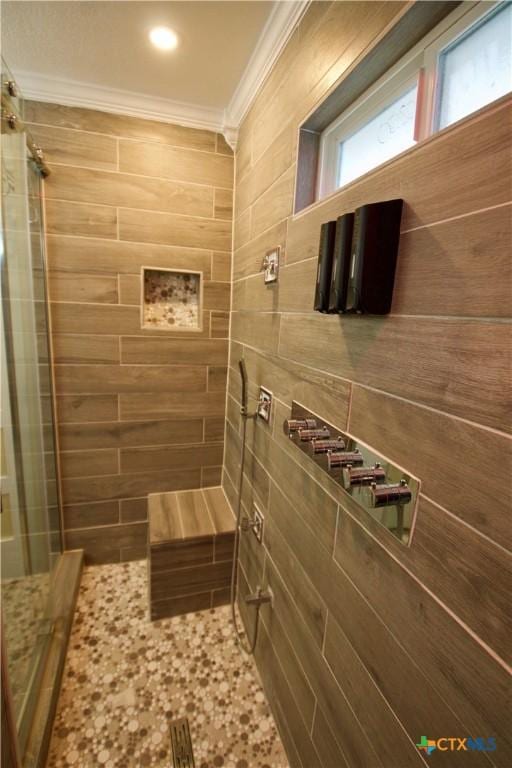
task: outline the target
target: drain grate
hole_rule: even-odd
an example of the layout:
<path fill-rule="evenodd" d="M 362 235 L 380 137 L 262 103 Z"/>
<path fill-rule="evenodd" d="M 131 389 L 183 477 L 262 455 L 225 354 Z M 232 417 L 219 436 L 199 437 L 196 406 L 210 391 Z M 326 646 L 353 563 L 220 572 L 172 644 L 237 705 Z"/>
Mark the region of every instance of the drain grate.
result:
<path fill-rule="evenodd" d="M 171 743 L 173 762 L 173 768 L 195 768 L 189 723 L 187 718 L 178 718 L 170 722 L 170 727 Z"/>

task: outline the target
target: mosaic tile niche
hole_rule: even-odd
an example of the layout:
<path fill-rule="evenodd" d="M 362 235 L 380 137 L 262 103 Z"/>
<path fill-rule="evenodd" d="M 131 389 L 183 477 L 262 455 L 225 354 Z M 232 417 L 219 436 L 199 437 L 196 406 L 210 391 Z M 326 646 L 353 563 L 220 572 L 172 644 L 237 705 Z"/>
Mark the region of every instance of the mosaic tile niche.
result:
<path fill-rule="evenodd" d="M 188 272 L 142 267 L 142 327 L 155 329 L 200 331 L 202 323 L 201 301 L 202 287 L 202 274 L 198 272 Z"/>

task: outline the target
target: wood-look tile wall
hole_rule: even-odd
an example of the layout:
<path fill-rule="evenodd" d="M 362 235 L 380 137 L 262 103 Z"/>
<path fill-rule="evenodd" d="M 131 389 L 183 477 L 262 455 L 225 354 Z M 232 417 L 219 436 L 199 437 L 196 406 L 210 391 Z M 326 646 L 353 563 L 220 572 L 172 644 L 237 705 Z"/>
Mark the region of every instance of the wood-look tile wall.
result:
<path fill-rule="evenodd" d="M 222 137 L 212 132 L 76 108 L 28 102 L 25 116 L 35 140 L 43 147 L 53 172 L 45 184 L 48 261 L 63 488 L 65 540 L 66 548 L 84 548 L 88 563 L 112 562 L 146 556 L 146 494 L 220 484 L 222 466 L 230 297 L 233 154 Z M 203 331 L 196 333 L 140 329 L 141 266 L 201 270 L 204 277 Z"/>
<path fill-rule="evenodd" d="M 428 757 L 429 765 L 512 765 L 509 721 L 511 620 L 507 597 L 512 584 L 510 498 L 510 389 L 511 103 L 506 98 L 447 130 L 297 216 L 292 216 L 297 128 L 331 86 L 406 5 L 392 2 L 313 2 L 265 82 L 242 125 L 236 155 L 233 304 L 224 486 L 232 500 L 236 494 L 240 449 L 238 357 L 246 358 L 252 402 L 261 384 L 275 393 L 274 424 L 249 423 L 244 505 L 248 511 L 255 500 L 265 514 L 264 548 L 247 534 L 241 542 L 241 591 L 269 584 L 274 591 L 274 607 L 264 606 L 256 659 L 293 768 L 406 768 L 427 764 L 415 745 L 422 736 L 496 737 L 496 752 L 449 755 L 438 750 Z M 395 197 L 406 200 L 392 313 L 386 318 L 324 316 L 312 311 L 320 223 L 365 203 Z M 347 430 L 420 477 L 423 483 L 416 529 L 410 549 L 403 546 L 361 510 L 284 436 L 281 423 L 289 416 L 292 397 Z M 260 270 L 265 249 L 281 244 L 284 257 L 278 284 L 266 287 Z M 253 610 L 241 607 L 247 624 L 252 628 Z"/>

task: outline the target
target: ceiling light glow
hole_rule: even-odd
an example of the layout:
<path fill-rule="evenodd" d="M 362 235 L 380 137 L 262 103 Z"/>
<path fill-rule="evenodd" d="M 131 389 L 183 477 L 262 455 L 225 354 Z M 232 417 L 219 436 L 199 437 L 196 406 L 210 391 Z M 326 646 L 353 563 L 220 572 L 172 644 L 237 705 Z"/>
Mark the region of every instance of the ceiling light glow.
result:
<path fill-rule="evenodd" d="M 160 26 L 152 29 L 149 34 L 149 37 L 153 45 L 160 50 L 172 50 L 176 48 L 178 44 L 178 37 L 174 31 L 167 27 Z"/>

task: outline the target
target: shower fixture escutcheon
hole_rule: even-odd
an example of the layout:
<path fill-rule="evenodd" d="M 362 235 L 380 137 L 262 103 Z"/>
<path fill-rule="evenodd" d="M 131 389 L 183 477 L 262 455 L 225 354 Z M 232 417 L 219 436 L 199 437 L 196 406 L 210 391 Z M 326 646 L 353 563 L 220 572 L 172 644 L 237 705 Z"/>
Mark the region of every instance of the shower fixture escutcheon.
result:
<path fill-rule="evenodd" d="M 312 461 L 345 493 L 364 511 L 361 522 L 365 523 L 364 512 L 370 516 L 405 545 L 409 545 L 413 532 L 421 484 L 420 480 L 353 435 L 331 424 L 299 403 L 293 400 L 290 417 L 283 422 L 283 432 L 295 446 Z"/>

